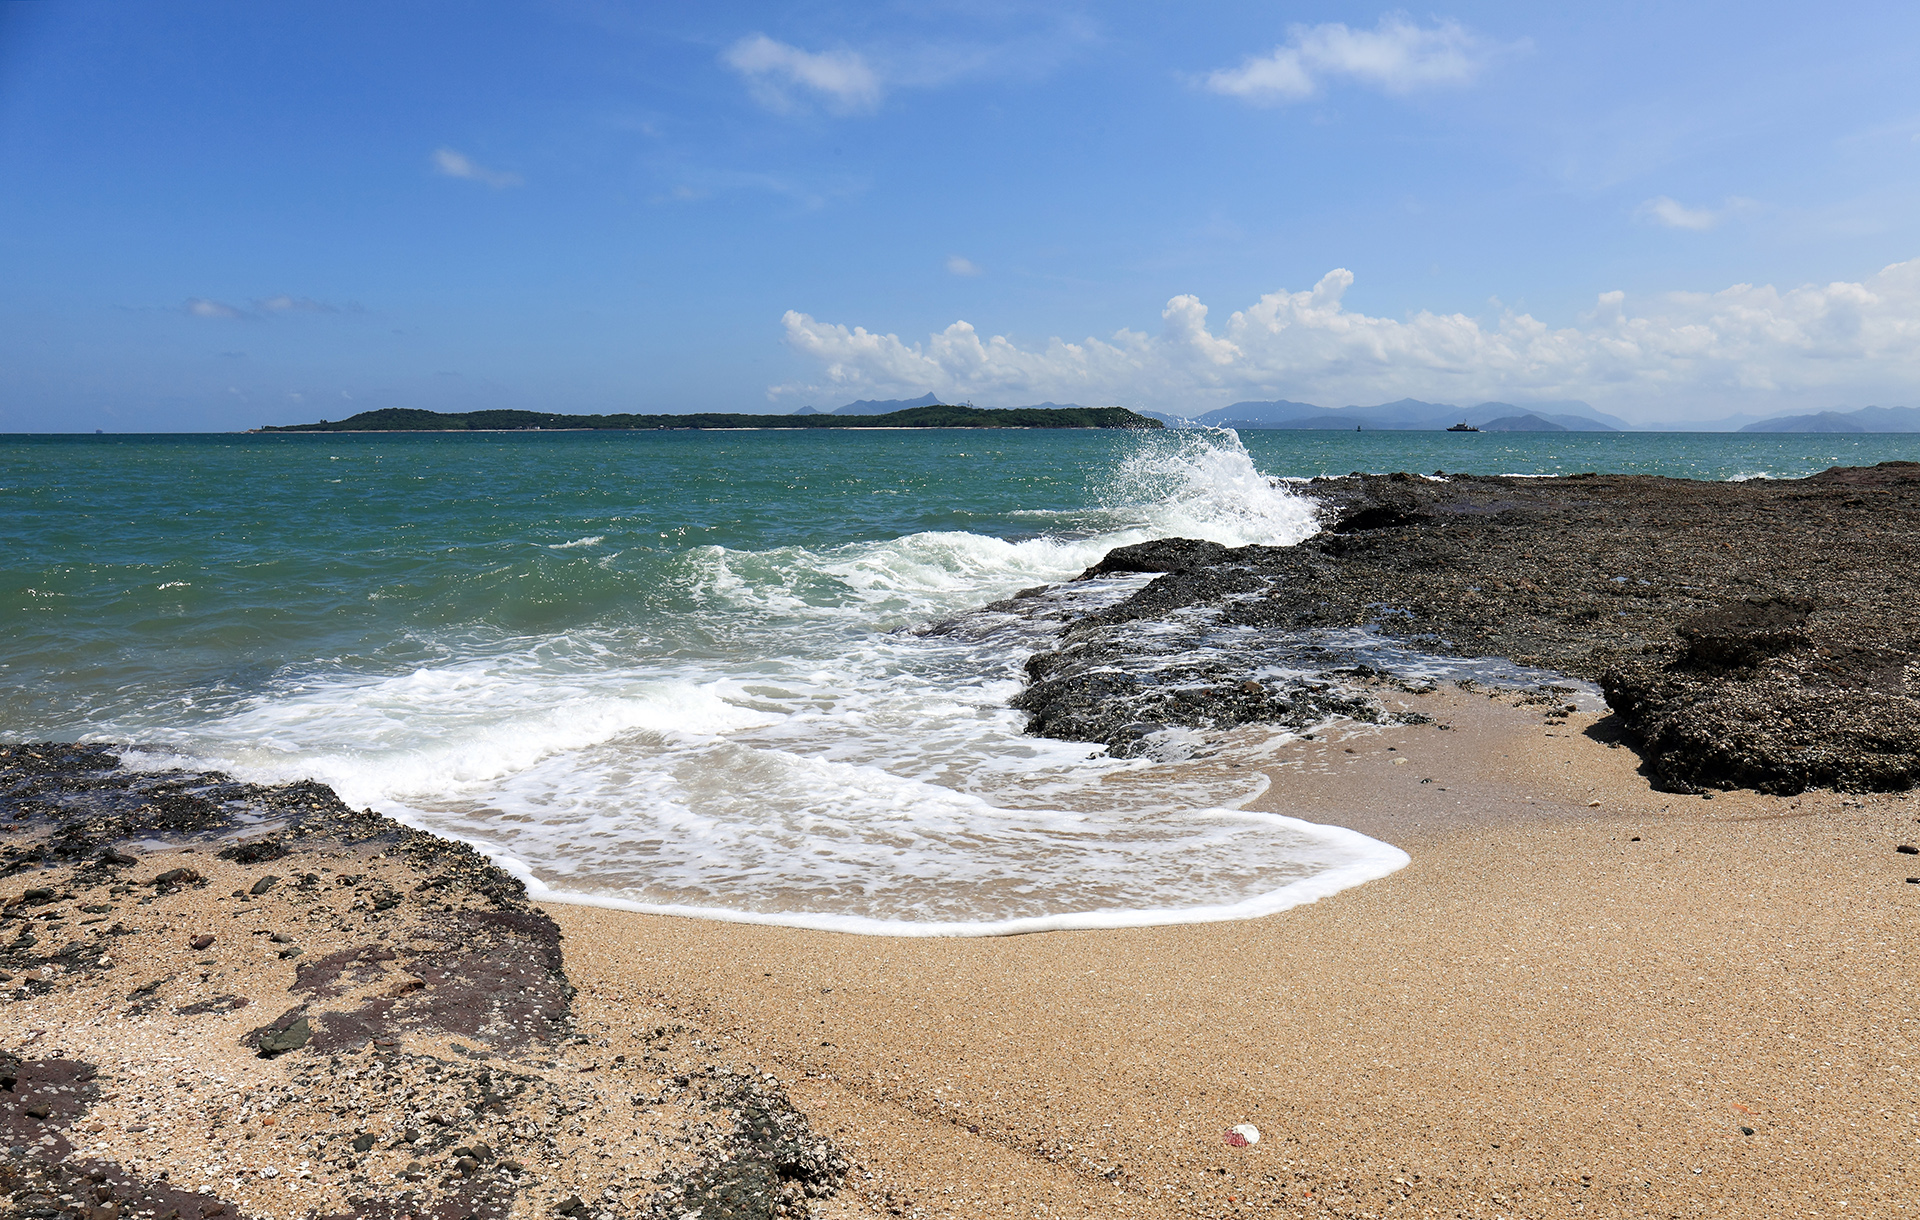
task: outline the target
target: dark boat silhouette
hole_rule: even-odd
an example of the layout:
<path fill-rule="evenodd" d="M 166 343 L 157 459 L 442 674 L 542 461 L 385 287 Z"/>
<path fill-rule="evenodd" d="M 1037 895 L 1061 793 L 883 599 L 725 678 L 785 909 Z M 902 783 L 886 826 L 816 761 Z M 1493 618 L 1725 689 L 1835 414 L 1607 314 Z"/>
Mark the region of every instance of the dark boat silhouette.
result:
<path fill-rule="evenodd" d="M 1446 430 L 1450 432 L 1477 432 L 1481 430 L 1476 427 L 1468 424 L 1464 422 L 1451 426 Z"/>

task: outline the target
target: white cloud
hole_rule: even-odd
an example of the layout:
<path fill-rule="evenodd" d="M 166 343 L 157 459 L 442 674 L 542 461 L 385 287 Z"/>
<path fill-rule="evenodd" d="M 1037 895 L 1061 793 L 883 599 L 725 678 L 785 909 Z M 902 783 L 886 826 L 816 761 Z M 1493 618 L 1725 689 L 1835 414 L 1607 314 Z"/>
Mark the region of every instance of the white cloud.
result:
<path fill-rule="evenodd" d="M 1740 283 L 1715 293 L 1671 293 L 1631 308 L 1622 292 L 1603 293 L 1578 325 L 1554 328 L 1522 312 L 1487 320 L 1421 311 L 1399 320 L 1349 311 L 1342 301 L 1354 278 L 1346 269 L 1329 272 L 1310 292 L 1273 292 L 1211 330 L 1207 305 L 1187 294 L 1168 301 L 1158 334 L 1123 329 L 1111 337 L 1022 347 L 1004 336 L 984 337 L 962 320 L 918 343 L 789 311 L 783 319 L 788 344 L 820 367 L 816 382 L 773 387 L 771 394 L 872 396 L 933 389 L 944 397 L 1101 402 L 1196 412 L 1237 399 L 1285 398 L 1337 405 L 1386 401 L 1404 396 L 1446 401 L 1510 398 L 1586 398 L 1631 412 L 1664 411 L 1695 417 L 1714 405 L 1751 407 L 1847 396 L 1898 397 L 1920 382 L 1920 259 L 1891 265 L 1866 280 L 1786 289 Z"/>
<path fill-rule="evenodd" d="M 190 316 L 212 319 L 236 319 L 248 316 L 245 311 L 219 301 L 202 298 L 190 298 L 183 307 Z"/>
<path fill-rule="evenodd" d="M 1637 219 L 1666 227 L 1700 231 L 1710 230 L 1734 214 L 1757 206 L 1753 200 L 1736 197 L 1728 198 L 1720 209 L 1690 208 L 1665 195 L 1646 200 L 1634 211 Z"/>
<path fill-rule="evenodd" d="M 846 114 L 870 111 L 878 105 L 883 93 L 880 77 L 860 53 L 846 49 L 812 53 L 757 33 L 739 40 L 724 52 L 721 60 L 746 80 L 755 98 L 769 108 L 786 113 L 803 107 L 806 97 L 816 98 L 833 112 Z"/>
<path fill-rule="evenodd" d="M 254 303 L 257 311 L 264 313 L 305 312 L 330 313 L 338 313 L 341 309 L 330 304 L 303 297 L 297 298 L 285 294 L 260 300 Z"/>
<path fill-rule="evenodd" d="M 194 317 L 229 320 L 238 319 L 258 320 L 284 313 L 320 313 L 337 314 L 343 312 L 341 307 L 308 298 L 283 295 L 254 300 L 249 308 L 241 308 L 219 301 L 203 298 L 190 298 L 183 307 L 184 311 Z M 345 312 L 361 312 L 357 305 L 348 305 Z"/>
<path fill-rule="evenodd" d="M 862 47 L 813 52 L 757 32 L 740 39 L 722 53 L 719 60 L 741 76 L 759 103 L 779 113 L 805 112 L 815 103 L 836 114 L 868 113 L 878 108 L 890 91 L 941 89 L 965 80 L 984 78 L 1041 78 L 1098 38 L 1097 24 L 1075 13 L 1031 10 L 974 10 L 975 23 L 990 29 L 980 37 L 883 38 Z"/>
<path fill-rule="evenodd" d="M 1469 85 L 1497 49 L 1453 20 L 1444 20 L 1431 27 L 1420 27 L 1403 13 L 1388 13 L 1373 30 L 1351 28 L 1342 23 L 1290 26 L 1288 40 L 1268 55 L 1249 57 L 1239 67 L 1217 69 L 1199 78 L 1199 84 L 1210 91 L 1258 103 L 1294 102 L 1317 94 L 1328 80 L 1347 77 L 1395 95 L 1426 88 Z"/>
<path fill-rule="evenodd" d="M 984 273 L 982 268 L 967 258 L 954 254 L 947 259 L 945 265 L 947 270 L 953 275 L 963 277 L 977 277 Z"/>
<path fill-rule="evenodd" d="M 466 155 L 448 147 L 441 147 L 434 152 L 431 159 L 434 167 L 441 174 L 450 177 L 479 182 L 497 189 L 523 185 L 523 177 L 514 173 L 491 169 L 476 162 Z"/>

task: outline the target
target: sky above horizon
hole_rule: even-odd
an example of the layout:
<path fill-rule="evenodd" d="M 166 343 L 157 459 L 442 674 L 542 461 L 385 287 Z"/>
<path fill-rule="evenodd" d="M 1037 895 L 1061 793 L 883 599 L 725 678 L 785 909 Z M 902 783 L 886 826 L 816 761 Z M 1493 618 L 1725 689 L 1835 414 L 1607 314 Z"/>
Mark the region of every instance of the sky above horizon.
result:
<path fill-rule="evenodd" d="M 1429 11 L 1351 4 L 736 3 L 684 6 L 575 0 L 505 5 L 0 0 L 0 431 L 206 431 L 341 418 L 378 406 L 583 412 L 776 411 L 932 393 L 985 406 L 1072 402 L 1195 414 L 1240 400 L 1284 399 L 1323 404 L 1576 400 L 1646 423 L 1920 403 L 1920 11 L 1912 6 L 1455 4 Z"/>

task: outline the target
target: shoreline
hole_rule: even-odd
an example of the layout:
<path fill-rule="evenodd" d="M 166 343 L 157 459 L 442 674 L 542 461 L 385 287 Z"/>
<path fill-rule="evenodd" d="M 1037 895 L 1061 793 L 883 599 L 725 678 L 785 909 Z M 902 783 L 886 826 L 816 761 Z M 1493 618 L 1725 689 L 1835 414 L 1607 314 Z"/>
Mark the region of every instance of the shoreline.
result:
<path fill-rule="evenodd" d="M 1438 700 L 1452 730 L 1392 725 L 1314 742 L 1276 768 L 1263 804 L 1297 814 L 1361 783 L 1372 797 L 1348 824 L 1375 834 L 1391 825 L 1415 858 L 1406 871 L 1277 915 L 1244 921 L 975 940 L 899 941 L 558 907 L 587 1009 L 609 1015 L 637 996 L 722 1033 L 730 1051 L 773 1068 L 857 1166 L 845 1194 L 820 1215 L 1233 1216 L 1237 1214 L 1639 1216 L 1719 1204 L 1737 1214 L 1910 1216 L 1911 1070 L 1920 1042 L 1904 993 L 1920 962 L 1908 930 L 1920 906 L 1892 840 L 1920 835 L 1912 795 L 1682 796 L 1652 791 L 1597 715 L 1558 724 L 1506 699 L 1448 694 Z M 1224 1132 L 1249 1121 L 1264 1135 L 1255 1147 L 1228 1147 Z M 1462 818 L 1423 778 L 1471 805 Z"/>
<path fill-rule="evenodd" d="M 213 773 L 122 773 L 105 746 L 1 746 L 0 907 L 0 1047 L 17 1086 L 0 1096 L 0 1190 L 22 1207 L 94 1196 L 181 1215 L 467 1216 L 898 1215 L 1665 1215 L 1723 1207 L 1737 1214 L 1911 1216 L 1920 1024 L 1910 1015 L 1920 863 L 1894 849 L 1920 840 L 1915 794 L 1737 786 L 1751 771 L 1689 772 L 1672 761 L 1770 697 L 1819 695 L 1837 732 L 1872 712 L 1901 751 L 1908 643 L 1913 507 L 1920 471 L 1879 469 L 1751 492 L 1679 488 L 1711 509 L 1630 547 L 1643 563 L 1696 574 L 1621 603 L 1613 576 L 1565 567 L 1617 523 L 1608 486 L 1646 518 L 1675 480 L 1360 479 L 1323 481 L 1333 528 L 1297 548 L 1228 548 L 1176 539 L 1117 549 L 1092 570 L 1159 574 L 1125 601 L 1084 616 L 1031 665 L 1029 694 L 1083 718 L 1088 740 L 1137 743 L 1168 723 L 1200 729 L 1225 748 L 1334 707 L 1369 714 L 1265 751 L 1266 790 L 1246 807 L 1352 829 L 1410 850 L 1409 865 L 1376 881 L 1260 918 L 1012 936 L 904 939 L 526 902 L 522 886 L 468 848 L 344 806 L 320 784 L 251 785 Z M 1075 679 L 1128 654 L 1128 626 L 1226 606 L 1278 634 L 1340 626 L 1344 614 L 1456 654 L 1509 656 L 1602 680 L 1623 717 L 1532 692 L 1400 681 L 1331 655 L 1298 681 L 1209 669 L 1091 698 Z M 1861 520 L 1838 581 L 1794 566 L 1821 539 L 1778 542 L 1752 505 L 1805 491 L 1817 501 L 1802 533 Z M 1812 590 L 1784 621 L 1724 621 L 1768 579 Z M 1517 582 L 1475 599 L 1453 592 L 1488 571 L 1513 576 L 1514 540 L 1559 583 Z M 1380 616 L 1378 588 L 1405 579 L 1406 620 Z M 1660 547 L 1705 532 L 1752 554 Z M 1785 732 L 1777 721 L 1744 748 L 1764 764 Z M 1480 549 L 1463 568 L 1434 564 L 1465 536 Z M 1715 721 L 1696 709 L 1708 690 L 1734 698 Z M 1250 1147 L 1224 1138 L 1242 1122 L 1263 1132 Z"/>
<path fill-rule="evenodd" d="M 776 1164 L 796 1147 L 815 1165 L 791 1215 L 1224 1217 L 1250 1214 L 1640 1216 L 1720 1204 L 1735 1214 L 1906 1216 L 1914 1194 L 1906 1154 L 1920 1134 L 1909 1100 L 1920 1043 L 1908 996 L 1920 959 L 1910 932 L 1920 898 L 1893 843 L 1920 839 L 1920 802 L 1913 794 L 1675 795 L 1650 788 L 1607 717 L 1504 692 L 1383 694 L 1434 723 L 1365 725 L 1286 744 L 1256 806 L 1388 837 L 1414 853 L 1402 872 L 1276 915 L 1239 921 L 989 938 L 883 938 L 572 907 L 527 908 L 507 878 L 457 846 L 339 806 L 321 785 L 231 786 L 210 795 L 271 803 L 232 840 L 288 849 L 219 857 L 207 840 L 35 873 L 62 886 L 88 870 L 127 889 L 113 901 L 114 968 L 90 970 L 84 953 L 0 1007 L 0 1028 L 29 1085 L 0 1100 L 0 1120 L 28 1157 L 0 1163 L 0 1186 L 22 1200 L 47 1152 L 73 1168 L 42 1191 L 90 1189 L 94 1171 L 122 1198 L 179 1205 L 181 1217 L 294 1214 L 547 1216 L 579 1197 L 587 1215 L 681 1215 L 699 1194 L 744 1189 L 729 1167 Z M 522 911 L 534 976 L 557 980 L 546 1035 L 485 1021 L 486 1006 L 443 1001 L 490 971 L 429 966 L 461 943 L 449 921 Z M 80 1104 L 33 1119 L 33 1101 L 56 1063 L 92 1065 Z M 311 1040 L 265 1058 L 254 1051 L 298 1009 Z M 305 962 L 340 971 L 344 993 L 315 992 Z M 764 1191 L 728 1215 L 778 1215 Z M 1264 1138 L 1236 1149 L 1224 1133 L 1251 1121 Z M 755 1146 L 755 1122 L 801 1133 Z M 47 902 L 30 899 L 9 920 L 45 916 Z M 218 935 L 205 950 L 186 942 L 202 926 Z M 301 957 L 262 937 L 278 926 Z M 340 1026 L 357 1003 L 374 1023 Z M 154 885 L 173 866 L 201 876 Z"/>

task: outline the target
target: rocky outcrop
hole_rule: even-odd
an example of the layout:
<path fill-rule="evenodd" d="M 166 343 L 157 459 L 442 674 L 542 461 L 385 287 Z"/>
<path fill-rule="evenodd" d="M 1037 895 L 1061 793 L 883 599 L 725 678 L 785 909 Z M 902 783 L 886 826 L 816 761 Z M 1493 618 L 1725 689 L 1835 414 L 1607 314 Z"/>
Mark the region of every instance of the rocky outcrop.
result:
<path fill-rule="evenodd" d="M 44 743 L 0 747 L 0 1189 L 5 1215 L 231 1218 L 295 1212 L 312 1217 L 462 1220 L 524 1215 L 798 1217 L 836 1190 L 848 1166 L 769 1076 L 722 1065 L 698 1029 L 631 1022 L 582 1031 L 556 922 L 527 902 L 523 885 L 470 848 L 347 806 L 324 784 L 244 784 L 218 772 L 130 770 L 114 747 Z"/>
<path fill-rule="evenodd" d="M 1308 723 L 1354 696 L 1328 681 L 1372 663 L 1376 640 L 1439 656 L 1501 658 L 1601 684 L 1624 729 L 1639 743 L 1654 781 L 1678 790 L 1742 786 L 1783 793 L 1815 786 L 1894 790 L 1920 780 L 1920 462 L 1893 462 L 1870 468 L 1838 468 L 1800 480 L 1716 483 L 1637 476 L 1578 475 L 1552 479 L 1394 474 L 1313 480 L 1328 529 L 1295 547 L 1228 547 L 1177 539 L 1120 549 L 1087 573 L 1164 572 L 1121 603 L 1080 616 L 1027 667 L 1031 685 L 1017 698 L 1035 733 L 1104 743 L 1124 753 L 1157 727 Z"/>

